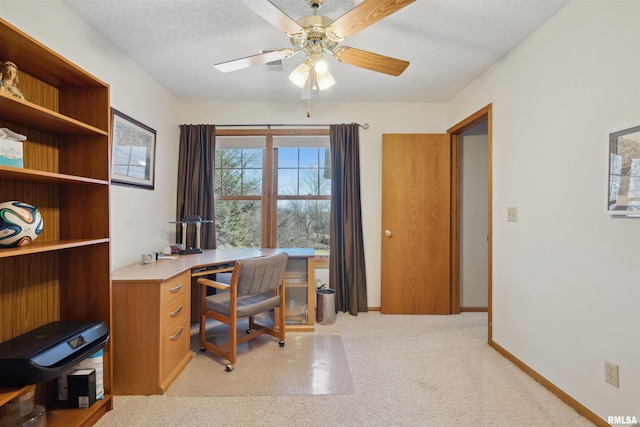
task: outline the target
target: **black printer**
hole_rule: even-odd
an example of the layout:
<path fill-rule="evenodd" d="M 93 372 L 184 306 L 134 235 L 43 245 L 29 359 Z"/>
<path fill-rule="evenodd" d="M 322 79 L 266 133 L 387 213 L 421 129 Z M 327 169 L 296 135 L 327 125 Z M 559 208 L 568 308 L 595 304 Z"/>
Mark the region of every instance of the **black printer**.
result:
<path fill-rule="evenodd" d="M 109 338 L 109 332 L 107 324 L 102 321 L 55 321 L 4 342 L 0 343 L 0 386 L 19 387 L 51 380 L 59 376 L 63 371 L 95 353 L 104 347 Z"/>

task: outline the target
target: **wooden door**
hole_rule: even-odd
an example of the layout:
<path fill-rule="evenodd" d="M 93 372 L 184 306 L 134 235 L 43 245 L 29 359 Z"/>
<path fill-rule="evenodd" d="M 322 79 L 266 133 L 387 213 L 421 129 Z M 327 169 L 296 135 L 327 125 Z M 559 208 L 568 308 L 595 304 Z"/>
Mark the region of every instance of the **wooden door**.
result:
<path fill-rule="evenodd" d="M 383 139 L 382 208 L 381 312 L 392 314 L 450 314 L 450 227 L 451 173 L 450 136 L 446 134 L 384 134 Z"/>

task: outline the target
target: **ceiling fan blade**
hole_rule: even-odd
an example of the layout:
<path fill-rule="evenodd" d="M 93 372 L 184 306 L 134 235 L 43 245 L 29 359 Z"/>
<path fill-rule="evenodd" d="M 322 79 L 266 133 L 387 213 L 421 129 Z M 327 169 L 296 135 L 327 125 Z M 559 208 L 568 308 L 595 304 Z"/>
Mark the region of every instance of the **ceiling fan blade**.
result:
<path fill-rule="evenodd" d="M 365 28 L 395 12 L 414 2 L 416 0 L 365 0 L 333 22 L 330 27 L 333 34 L 340 39 L 346 38 Z"/>
<path fill-rule="evenodd" d="M 399 76 L 407 68 L 410 62 L 377 54 L 346 46 L 335 48 L 334 55 L 335 59 L 344 63 L 378 72 L 395 76 Z"/>
<path fill-rule="evenodd" d="M 252 66 L 288 58 L 296 52 L 292 49 L 286 48 L 281 49 L 233 60 L 220 63 L 214 65 L 217 70 L 224 72 L 230 72 L 248 68 Z"/>
<path fill-rule="evenodd" d="M 288 34 L 297 34 L 303 31 L 299 24 L 276 6 L 270 0 L 243 0 L 243 3 L 249 8 L 275 27 Z"/>

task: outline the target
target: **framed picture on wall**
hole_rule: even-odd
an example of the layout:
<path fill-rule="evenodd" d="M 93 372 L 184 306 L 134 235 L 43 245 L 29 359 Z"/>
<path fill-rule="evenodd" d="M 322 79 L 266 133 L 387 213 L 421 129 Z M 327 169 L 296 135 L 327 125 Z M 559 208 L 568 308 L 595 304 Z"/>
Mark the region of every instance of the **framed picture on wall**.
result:
<path fill-rule="evenodd" d="M 156 131 L 149 127 L 111 107 L 111 183 L 116 184 L 134 186 L 154 190 L 156 142 Z"/>
<path fill-rule="evenodd" d="M 609 177 L 608 194 L 608 212 L 612 214 L 632 216 L 640 216 L 640 125 L 627 129 L 610 133 L 609 140 L 609 164 L 608 173 Z"/>

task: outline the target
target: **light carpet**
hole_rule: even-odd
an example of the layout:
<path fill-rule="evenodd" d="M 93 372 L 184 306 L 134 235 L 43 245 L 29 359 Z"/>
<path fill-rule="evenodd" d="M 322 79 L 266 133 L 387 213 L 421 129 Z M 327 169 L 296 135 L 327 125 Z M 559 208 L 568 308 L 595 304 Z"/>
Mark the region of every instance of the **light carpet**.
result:
<path fill-rule="evenodd" d="M 162 395 L 158 396 L 114 396 L 114 409 L 97 422 L 96 427 L 203 426 L 260 427 L 284 426 L 317 427 L 334 426 L 365 427 L 433 427 L 512 427 L 516 426 L 539 427 L 587 427 L 593 425 L 487 345 L 487 313 L 466 313 L 448 316 L 424 316 L 382 315 L 378 311 L 354 315 L 339 313 L 334 325 L 318 325 L 312 336 L 335 335 L 341 337 L 353 382 L 354 392 L 349 394 L 192 397 Z M 212 370 L 225 375 L 219 361 Z M 242 372 L 242 363 L 238 362 L 232 376 Z M 287 347 L 291 338 L 287 333 Z"/>
<path fill-rule="evenodd" d="M 280 347 L 277 340 L 269 336 L 261 336 L 239 346 L 237 361 L 232 372 L 226 372 L 220 359 L 207 352 L 197 352 L 191 361 L 166 392 L 170 396 L 257 396 L 311 394 L 344 394 L 353 392 L 353 383 L 340 335 L 287 334 L 284 347 Z"/>

